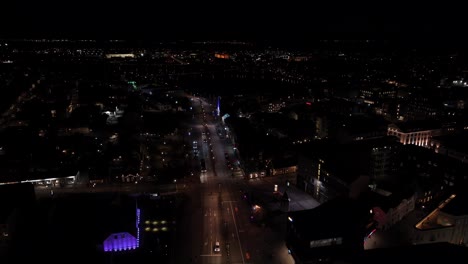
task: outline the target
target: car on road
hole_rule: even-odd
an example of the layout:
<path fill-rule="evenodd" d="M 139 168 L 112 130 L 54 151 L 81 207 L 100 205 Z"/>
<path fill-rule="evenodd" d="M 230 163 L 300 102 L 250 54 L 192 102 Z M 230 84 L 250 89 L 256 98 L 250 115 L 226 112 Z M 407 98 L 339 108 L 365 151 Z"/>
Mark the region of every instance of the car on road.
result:
<path fill-rule="evenodd" d="M 215 242 L 215 245 L 213 250 L 215 251 L 213 252 L 220 252 L 220 243 L 219 242 Z"/>

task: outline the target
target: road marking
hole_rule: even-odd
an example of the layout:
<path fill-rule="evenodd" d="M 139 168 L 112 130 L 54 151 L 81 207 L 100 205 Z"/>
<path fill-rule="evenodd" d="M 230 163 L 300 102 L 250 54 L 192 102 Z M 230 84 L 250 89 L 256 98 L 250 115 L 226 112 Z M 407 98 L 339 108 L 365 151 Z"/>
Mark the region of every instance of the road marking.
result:
<path fill-rule="evenodd" d="M 198 255 L 201 257 L 222 257 L 222 255 L 220 254 L 212 254 L 208 255 Z"/>
<path fill-rule="evenodd" d="M 240 251 L 241 251 L 242 263 L 245 264 L 244 255 L 243 257 L 243 252 L 240 240 L 238 233 L 238 230 L 236 222 L 234 215 L 233 213 L 232 216 L 234 223 L 237 235 L 237 238 Z M 230 203 L 231 210 L 233 210 L 232 207 L 232 203 Z"/>

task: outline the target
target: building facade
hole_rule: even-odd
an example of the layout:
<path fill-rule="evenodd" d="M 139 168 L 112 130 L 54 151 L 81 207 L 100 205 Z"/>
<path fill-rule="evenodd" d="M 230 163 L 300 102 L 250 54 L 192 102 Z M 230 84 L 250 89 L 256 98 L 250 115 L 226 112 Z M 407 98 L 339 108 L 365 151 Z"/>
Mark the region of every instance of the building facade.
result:
<path fill-rule="evenodd" d="M 467 199 L 466 195 L 457 196 L 456 194 L 453 194 L 445 200 L 435 209 L 418 223 L 416 224 L 412 238 L 413 244 L 421 244 L 441 242 L 446 242 L 458 245 L 468 246 L 468 212 L 466 209 L 466 203 Z"/>
<path fill-rule="evenodd" d="M 431 137 L 441 134 L 441 128 L 427 128 L 419 127 L 421 128 L 416 127 L 409 129 L 404 129 L 397 125 L 391 124 L 388 128 L 388 136 L 396 136 L 403 145 L 411 144 L 424 147 L 428 147 L 430 143 Z"/>

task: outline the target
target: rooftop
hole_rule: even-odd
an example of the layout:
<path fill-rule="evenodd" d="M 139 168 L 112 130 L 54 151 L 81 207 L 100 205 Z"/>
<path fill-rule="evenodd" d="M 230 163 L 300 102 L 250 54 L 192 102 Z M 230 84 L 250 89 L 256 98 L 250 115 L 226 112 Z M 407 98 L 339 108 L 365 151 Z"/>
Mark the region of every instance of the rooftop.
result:
<path fill-rule="evenodd" d="M 455 150 L 461 152 L 468 152 L 468 132 L 458 134 L 448 135 L 433 137 L 433 139 L 439 141 L 444 147 Z"/>
<path fill-rule="evenodd" d="M 464 193 L 459 193 L 459 194 L 443 207 L 441 210 L 443 212 L 451 215 L 458 216 L 468 215 L 468 207 L 466 206 L 468 203 L 468 195 Z"/>
<path fill-rule="evenodd" d="M 361 199 L 355 200 L 348 198 L 337 198 L 324 203 L 316 208 L 310 210 L 293 212 L 288 214 L 288 228 L 287 243 L 292 250 L 293 255 L 297 258 L 302 260 L 306 263 L 318 263 L 319 259 L 327 258 L 340 259 L 344 260 L 352 258 L 357 255 L 363 250 L 363 239 L 365 235 L 365 223 L 368 216 L 368 210 L 365 203 Z"/>
<path fill-rule="evenodd" d="M 405 199 L 410 199 L 413 194 L 414 194 L 414 190 L 410 187 L 406 187 L 408 188 L 401 188 L 392 190 L 391 194 L 387 196 L 388 195 L 382 195 L 383 192 L 380 189 L 380 193 L 377 191 L 372 192 L 371 196 L 369 197 L 375 205 L 386 211 L 397 206 Z"/>
<path fill-rule="evenodd" d="M 440 122 L 433 120 L 412 120 L 414 121 L 400 122 L 393 124 L 402 132 L 406 133 L 420 131 L 424 131 L 429 130 L 438 129 L 442 128 L 442 124 Z"/>
<path fill-rule="evenodd" d="M 346 125 L 346 129 L 349 133 L 354 134 L 362 133 L 371 131 L 372 132 L 376 132 L 380 130 L 387 130 L 388 125 L 387 121 L 380 117 L 373 117 L 361 115 L 353 115 L 348 117 L 344 120 Z"/>
<path fill-rule="evenodd" d="M 315 240 L 339 237 L 345 237 L 350 235 L 356 231 L 360 226 L 360 222 L 365 218 L 367 210 L 364 210 L 365 206 L 357 201 L 347 198 L 337 198 L 324 203 L 313 209 L 293 212 L 289 213 L 289 217 L 292 219 L 292 223 L 297 231 L 301 233 L 301 237 L 311 240 Z M 342 219 L 348 219 L 345 221 Z"/>
<path fill-rule="evenodd" d="M 417 263 L 440 263 L 440 261 L 448 261 L 451 263 L 465 263 L 468 258 L 468 249 L 465 247 L 447 243 L 432 243 L 428 244 L 416 245 L 391 248 L 383 248 L 364 251 L 364 256 L 360 263 L 369 263 L 390 264 L 417 259 Z"/>
<path fill-rule="evenodd" d="M 315 142 L 306 145 L 302 145 L 299 150 L 302 156 L 322 159 L 324 163 L 323 167 L 328 173 L 333 174 L 348 183 L 353 182 L 358 176 L 367 174 L 371 152 L 373 148 L 380 147 L 385 147 L 399 145 L 399 144 L 394 137 L 385 136 L 385 137 L 366 140 L 353 141 L 345 144 L 338 144 L 334 142 Z"/>

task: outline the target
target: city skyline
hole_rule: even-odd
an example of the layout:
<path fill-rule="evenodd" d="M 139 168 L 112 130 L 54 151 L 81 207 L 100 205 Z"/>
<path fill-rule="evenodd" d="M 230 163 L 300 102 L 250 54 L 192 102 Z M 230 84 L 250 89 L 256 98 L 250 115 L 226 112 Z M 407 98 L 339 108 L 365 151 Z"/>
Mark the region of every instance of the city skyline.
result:
<path fill-rule="evenodd" d="M 468 247 L 468 55 L 460 32 L 462 18 L 450 6 L 386 5 L 271 3 L 266 4 L 174 2 L 149 4 L 137 1 L 124 3 L 84 3 L 14 3 L 7 16 L 1 17 L 0 32 L 0 259 L 5 263 L 19 263 L 33 256 L 36 262 L 59 263 L 173 263 L 232 264 L 361 263 L 389 263 L 415 258 L 424 263 L 439 263 L 442 257 L 446 263 L 467 262 Z"/>

